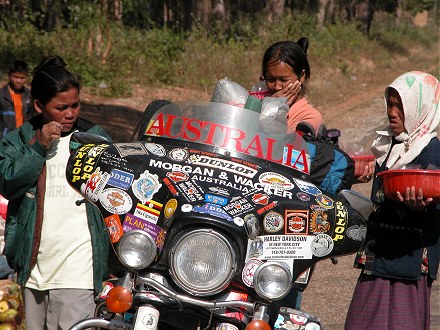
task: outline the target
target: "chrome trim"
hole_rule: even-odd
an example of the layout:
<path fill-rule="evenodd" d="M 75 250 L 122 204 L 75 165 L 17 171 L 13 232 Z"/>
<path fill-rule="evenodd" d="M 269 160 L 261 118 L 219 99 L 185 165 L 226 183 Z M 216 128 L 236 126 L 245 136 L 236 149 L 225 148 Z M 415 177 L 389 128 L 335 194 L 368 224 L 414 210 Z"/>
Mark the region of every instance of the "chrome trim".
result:
<path fill-rule="evenodd" d="M 125 321 L 111 320 L 106 320 L 98 318 L 88 318 L 90 319 L 85 319 L 74 324 L 69 330 L 83 330 L 88 329 L 92 327 L 99 327 L 105 329 L 116 330 L 125 329 L 129 330 L 133 329 L 133 325 L 123 322 Z"/>

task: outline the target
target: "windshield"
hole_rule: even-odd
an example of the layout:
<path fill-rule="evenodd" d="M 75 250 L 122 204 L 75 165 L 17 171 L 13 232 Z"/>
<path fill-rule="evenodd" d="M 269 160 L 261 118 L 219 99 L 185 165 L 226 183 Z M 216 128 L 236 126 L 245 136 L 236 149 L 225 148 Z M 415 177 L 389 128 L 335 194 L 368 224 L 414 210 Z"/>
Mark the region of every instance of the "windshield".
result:
<path fill-rule="evenodd" d="M 190 101 L 192 102 L 171 103 L 161 108 L 156 112 L 147 114 L 146 123 L 142 129 L 144 138 L 152 138 L 159 137 L 186 141 L 210 146 L 215 148 L 216 153 L 227 153 L 230 157 L 239 157 L 244 154 L 252 156 L 289 167 L 309 175 L 310 167 L 310 159 L 306 143 L 298 134 L 288 129 L 286 123 L 250 110 L 221 103 Z"/>

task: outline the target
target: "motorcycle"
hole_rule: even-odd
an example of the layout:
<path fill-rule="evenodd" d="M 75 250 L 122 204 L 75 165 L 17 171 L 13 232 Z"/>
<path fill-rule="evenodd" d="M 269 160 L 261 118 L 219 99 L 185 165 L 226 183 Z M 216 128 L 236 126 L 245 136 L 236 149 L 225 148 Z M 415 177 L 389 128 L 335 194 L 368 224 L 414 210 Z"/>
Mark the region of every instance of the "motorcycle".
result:
<path fill-rule="evenodd" d="M 309 181 L 310 161 L 307 145 L 302 137 L 288 129 L 285 123 L 253 111 L 226 104 L 207 102 L 189 102 L 175 103 L 156 101 L 148 106 L 129 143 L 111 143 L 100 137 L 84 133 L 75 133 L 70 143 L 71 155 L 66 170 L 67 179 L 71 186 L 100 209 L 108 231 L 113 250 L 121 265 L 121 276 L 107 283 L 102 293 L 98 296 L 95 317 L 80 321 L 71 328 L 76 330 L 97 327 L 108 329 L 213 329 L 217 330 L 298 329 L 321 329 L 319 318 L 298 310 L 280 306 L 280 301 L 294 286 L 306 283 L 310 268 L 319 261 L 357 252 L 361 247 L 366 235 L 366 218 L 370 208 L 368 199 L 351 191 L 345 191 L 337 197 L 328 195 Z"/>

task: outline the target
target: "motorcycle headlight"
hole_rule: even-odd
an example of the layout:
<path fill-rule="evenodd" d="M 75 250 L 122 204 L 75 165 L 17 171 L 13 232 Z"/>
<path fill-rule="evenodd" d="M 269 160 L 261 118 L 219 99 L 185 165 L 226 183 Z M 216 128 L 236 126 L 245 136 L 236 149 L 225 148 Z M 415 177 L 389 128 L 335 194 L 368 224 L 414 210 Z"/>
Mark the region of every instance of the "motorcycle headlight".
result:
<path fill-rule="evenodd" d="M 156 257 L 157 248 L 154 239 L 146 232 L 142 230 L 131 230 L 124 233 L 118 243 L 118 256 L 121 263 L 127 267 L 134 269 L 141 269 L 150 265 Z"/>
<path fill-rule="evenodd" d="M 255 271 L 253 279 L 253 285 L 255 290 L 260 297 L 271 300 L 279 300 L 286 296 L 289 292 L 292 284 L 292 276 L 288 266 L 285 263 L 269 261 L 264 263 L 258 267 Z"/>
<path fill-rule="evenodd" d="M 228 285 L 236 270 L 236 253 L 234 249 L 227 239 L 221 234 L 213 230 L 204 229 L 200 229 L 185 234 L 177 240 L 170 252 L 169 258 L 170 264 L 170 274 L 176 284 L 184 290 L 192 294 L 202 296 L 210 295 L 218 293 Z"/>

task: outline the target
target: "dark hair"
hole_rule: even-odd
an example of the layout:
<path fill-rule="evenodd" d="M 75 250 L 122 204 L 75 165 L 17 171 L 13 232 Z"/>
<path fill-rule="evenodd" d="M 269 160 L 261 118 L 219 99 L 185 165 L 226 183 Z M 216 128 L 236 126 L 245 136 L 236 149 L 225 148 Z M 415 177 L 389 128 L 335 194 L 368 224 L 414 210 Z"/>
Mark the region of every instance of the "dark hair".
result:
<path fill-rule="evenodd" d="M 31 85 L 31 92 L 33 99 L 39 101 L 42 105 L 46 105 L 57 93 L 66 91 L 73 87 L 79 91 L 81 87 L 80 85 L 79 78 L 66 69 L 67 65 L 60 56 L 55 55 L 55 56 L 46 57 L 33 71 L 33 79 Z"/>
<path fill-rule="evenodd" d="M 9 75 L 16 72 L 29 73 L 29 67 L 27 63 L 25 61 L 21 60 L 15 60 L 12 65 L 9 69 Z"/>
<path fill-rule="evenodd" d="M 262 73 L 263 77 L 266 75 L 267 67 L 272 63 L 279 61 L 281 61 L 291 66 L 296 75 L 300 77 L 303 70 L 305 71 L 305 76 L 306 80 L 310 78 L 310 66 L 307 57 L 307 52 L 309 44 L 308 39 L 303 37 L 296 42 L 288 40 L 284 41 L 280 41 L 273 44 L 265 51 L 262 62 Z"/>

